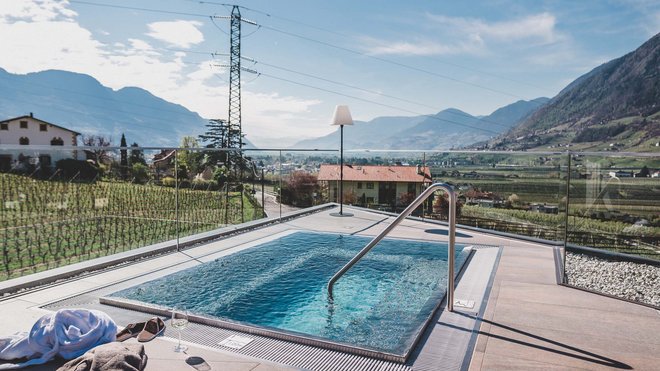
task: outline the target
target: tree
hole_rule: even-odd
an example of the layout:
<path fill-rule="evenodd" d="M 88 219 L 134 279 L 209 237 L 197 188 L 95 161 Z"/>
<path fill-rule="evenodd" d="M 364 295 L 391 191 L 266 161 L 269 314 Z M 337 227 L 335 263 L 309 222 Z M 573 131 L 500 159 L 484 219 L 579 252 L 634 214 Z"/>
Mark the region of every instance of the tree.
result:
<path fill-rule="evenodd" d="M 206 148 L 224 149 L 228 151 L 209 151 L 206 155 L 208 164 L 215 166 L 223 164 L 228 168 L 230 177 L 238 178 L 238 173 L 248 168 L 249 159 L 244 158 L 242 152 L 238 150 L 243 147 L 243 137 L 238 127 L 232 127 L 226 120 L 218 119 L 211 119 L 206 126 L 208 131 L 199 136 L 201 142 L 206 143 Z"/>
<path fill-rule="evenodd" d="M 134 182 L 138 184 L 142 184 L 146 183 L 149 179 L 149 174 L 148 167 L 144 164 L 138 162 L 131 165 L 131 175 Z"/>
<path fill-rule="evenodd" d="M 440 195 L 435 194 L 435 199 L 433 205 L 434 212 L 440 215 L 441 219 L 448 219 L 449 207 L 449 203 L 448 196 L 444 193 Z M 456 205 L 456 217 L 459 218 L 462 212 L 463 203 L 457 200 Z"/>
<path fill-rule="evenodd" d="M 210 119 L 206 126 L 207 128 L 206 133 L 199 135 L 200 142 L 206 143 L 206 148 L 214 148 L 218 149 L 229 148 L 229 132 L 228 121 L 221 119 Z M 210 165 L 216 166 L 219 164 L 227 164 L 227 152 L 220 152 L 210 151 L 206 153 L 207 161 Z"/>
<path fill-rule="evenodd" d="M 650 172 L 647 166 L 644 166 L 641 170 L 641 171 L 634 176 L 638 177 L 648 177 L 650 176 Z"/>
<path fill-rule="evenodd" d="M 122 133 L 120 144 L 122 148 L 120 151 L 120 172 L 122 179 L 126 179 L 128 175 L 128 161 L 127 150 L 125 149 L 127 146 L 125 135 Z"/>
<path fill-rule="evenodd" d="M 319 188 L 317 178 L 315 175 L 302 171 L 293 171 L 281 189 L 282 198 L 280 202 L 300 207 L 308 207 L 314 205 L 314 195 L 318 192 Z"/>
<path fill-rule="evenodd" d="M 139 149 L 132 149 L 130 153 L 129 162 L 131 166 L 138 164 L 146 165 L 146 162 L 144 156 L 143 151 Z M 140 146 L 135 142 L 130 146 L 136 148 Z"/>
<path fill-rule="evenodd" d="M 203 153 L 200 151 L 194 151 L 180 150 L 177 154 L 177 159 L 181 167 L 185 167 L 190 175 L 190 176 L 194 176 L 203 170 Z M 184 148 L 199 148 L 199 144 L 196 138 L 192 136 L 184 136 L 181 141 L 180 146 Z"/>
<path fill-rule="evenodd" d="M 520 199 L 518 195 L 514 193 L 509 196 L 507 200 L 510 207 L 518 207 L 520 203 Z"/>
<path fill-rule="evenodd" d="M 83 136 L 82 142 L 84 146 L 95 147 L 94 149 L 84 150 L 88 158 L 96 162 L 97 165 L 101 165 L 103 163 L 108 163 L 111 161 L 111 157 L 108 152 L 108 150 L 102 147 L 109 147 L 112 142 L 110 138 L 107 138 L 101 135 L 91 135 L 89 136 Z"/>
<path fill-rule="evenodd" d="M 411 204 L 414 200 L 415 198 L 415 194 L 411 192 L 407 192 L 400 195 L 399 200 L 399 205 L 402 206 L 406 207 Z"/>

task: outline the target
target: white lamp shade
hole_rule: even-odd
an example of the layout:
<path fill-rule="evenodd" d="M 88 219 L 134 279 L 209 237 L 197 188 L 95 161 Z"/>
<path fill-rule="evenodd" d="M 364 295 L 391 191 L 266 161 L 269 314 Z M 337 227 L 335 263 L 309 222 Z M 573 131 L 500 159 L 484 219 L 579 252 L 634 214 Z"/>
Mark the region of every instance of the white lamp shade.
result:
<path fill-rule="evenodd" d="M 353 125 L 353 122 L 351 114 L 347 105 L 337 105 L 333 116 L 332 125 Z"/>

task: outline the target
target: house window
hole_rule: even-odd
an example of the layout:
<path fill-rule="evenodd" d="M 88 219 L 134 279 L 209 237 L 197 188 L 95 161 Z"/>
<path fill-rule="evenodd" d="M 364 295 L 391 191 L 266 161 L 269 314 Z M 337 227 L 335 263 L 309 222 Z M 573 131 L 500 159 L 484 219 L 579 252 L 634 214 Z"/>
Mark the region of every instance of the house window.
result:
<path fill-rule="evenodd" d="M 407 185 L 407 192 L 410 193 L 415 194 L 416 192 L 416 183 L 409 182 Z"/>
<path fill-rule="evenodd" d="M 29 138 L 25 137 L 21 137 L 19 140 L 19 144 L 22 145 L 29 145 Z"/>
<path fill-rule="evenodd" d="M 0 130 L 4 130 L 4 131 L 8 130 L 8 123 L 1 123 L 0 126 Z"/>
<path fill-rule="evenodd" d="M 357 185 L 357 189 L 362 189 L 363 185 L 362 186 L 362 182 L 358 182 Z"/>
<path fill-rule="evenodd" d="M 367 182 L 366 184 L 366 188 L 369 189 L 374 189 L 374 183 L 372 182 Z"/>
<path fill-rule="evenodd" d="M 63 146 L 64 143 L 62 138 L 60 137 L 54 137 L 50 142 L 52 146 Z"/>
<path fill-rule="evenodd" d="M 52 165 L 51 160 L 51 156 L 49 155 L 40 155 L 39 158 L 40 165 L 43 167 L 49 167 Z"/>
<path fill-rule="evenodd" d="M 26 121 L 20 121 L 20 128 L 23 129 L 27 129 L 28 127 L 28 122 Z"/>
<path fill-rule="evenodd" d="M 41 123 L 40 126 L 40 131 L 47 131 L 47 124 L 45 124 Z"/>

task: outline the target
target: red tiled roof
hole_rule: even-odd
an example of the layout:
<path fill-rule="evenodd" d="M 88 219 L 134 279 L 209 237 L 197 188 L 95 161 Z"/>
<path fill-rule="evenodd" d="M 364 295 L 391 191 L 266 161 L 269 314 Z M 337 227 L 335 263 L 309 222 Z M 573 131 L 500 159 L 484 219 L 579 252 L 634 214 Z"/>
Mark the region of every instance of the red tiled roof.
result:
<path fill-rule="evenodd" d="M 431 183 L 431 178 L 429 167 L 420 167 L 420 173 L 417 173 L 417 166 L 375 166 L 371 165 L 367 166 L 348 165 L 344 165 L 343 174 L 344 181 L 368 181 L 391 182 L 402 182 Z M 322 164 L 318 176 L 318 181 L 337 181 L 340 177 L 340 169 L 339 165 Z"/>

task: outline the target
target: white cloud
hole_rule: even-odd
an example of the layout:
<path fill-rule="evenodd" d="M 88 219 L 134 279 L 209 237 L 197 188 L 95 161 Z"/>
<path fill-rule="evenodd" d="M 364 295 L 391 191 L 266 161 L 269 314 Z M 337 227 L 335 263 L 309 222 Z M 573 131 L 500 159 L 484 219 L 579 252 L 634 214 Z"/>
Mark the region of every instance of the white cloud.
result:
<path fill-rule="evenodd" d="M 178 20 L 174 21 L 154 22 L 147 25 L 150 31 L 146 34 L 155 39 L 166 42 L 171 45 L 183 48 L 187 48 L 193 45 L 198 44 L 204 41 L 204 35 L 197 29 L 203 24 L 196 21 L 190 21 Z"/>
<path fill-rule="evenodd" d="M 555 29 L 556 20 L 555 16 L 549 13 L 541 13 L 513 20 L 507 21 L 489 23 L 480 19 L 472 18 L 450 17 L 442 15 L 427 14 L 428 18 L 439 26 L 446 26 L 461 34 L 469 35 L 473 38 L 486 40 L 490 39 L 507 42 L 512 42 L 520 40 L 535 40 L 544 43 L 553 43 L 557 38 L 557 32 Z"/>
<path fill-rule="evenodd" d="M 29 21 L 36 22 L 51 21 L 57 19 L 70 19 L 78 14 L 67 8 L 69 2 L 65 0 L 56 2 L 51 0 L 35 0 L 31 1 L 21 0 L 3 0 L 0 9 L 0 20 L 5 22 L 16 21 Z"/>
<path fill-rule="evenodd" d="M 556 21 L 555 16 L 549 13 L 541 13 L 512 20 L 497 22 L 488 22 L 481 19 L 472 18 L 454 17 L 432 14 L 426 14 L 434 38 L 420 37 L 412 41 L 401 41 L 381 40 L 370 38 L 363 39 L 367 51 L 372 54 L 430 55 L 473 54 L 480 54 L 485 53 L 491 44 L 501 44 L 525 43 L 529 45 L 544 45 L 554 43 L 562 39 L 562 35 L 555 29 Z M 438 39 L 450 41 L 438 41 Z"/>
<path fill-rule="evenodd" d="M 369 53 L 377 55 L 416 55 L 420 56 L 439 55 L 464 54 L 475 54 L 480 52 L 481 42 L 460 42 L 452 44 L 448 44 L 427 40 L 421 40 L 414 42 L 403 41 L 395 42 L 390 42 L 373 38 L 363 38 L 364 42 L 371 45 L 368 48 Z"/>
<path fill-rule="evenodd" d="M 91 75 L 104 85 L 116 89 L 131 86 L 137 86 L 173 103 L 180 104 L 206 118 L 224 118 L 227 114 L 227 83 L 216 77 L 226 73 L 225 69 L 210 66 L 218 61 L 210 60 L 191 65 L 185 59 L 187 54 L 183 52 L 171 53 L 161 51 L 146 41 L 137 37 L 101 42 L 87 29 L 77 23 L 77 14 L 67 8 L 68 2 L 55 0 L 2 0 L 0 8 L 0 66 L 9 72 L 22 74 L 50 69 L 58 69 Z M 297 136 L 300 132 L 309 132 L 308 121 L 292 117 L 292 113 L 303 114 L 320 101 L 273 94 L 254 94 L 243 89 L 243 120 L 250 123 L 247 132 L 260 132 L 273 131 L 280 136 Z M 176 21 L 172 22 L 158 22 L 150 24 L 151 36 L 181 47 L 187 47 L 204 39 L 197 28 L 200 24 L 196 22 Z M 167 32 L 178 30 L 180 39 Z"/>

